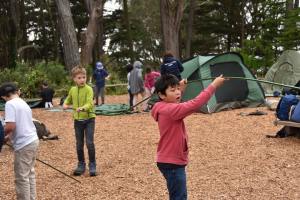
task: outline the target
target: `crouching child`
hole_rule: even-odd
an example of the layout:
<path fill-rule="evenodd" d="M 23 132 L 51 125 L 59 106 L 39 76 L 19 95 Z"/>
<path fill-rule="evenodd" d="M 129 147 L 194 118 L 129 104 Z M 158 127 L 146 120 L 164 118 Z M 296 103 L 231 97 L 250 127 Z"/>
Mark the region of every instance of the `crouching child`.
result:
<path fill-rule="evenodd" d="M 15 183 L 16 195 L 18 200 L 31 200 L 36 199 L 36 187 L 35 172 L 34 168 L 38 147 L 39 142 L 35 127 L 32 120 L 32 112 L 30 108 L 26 102 L 19 97 L 19 91 L 17 87 L 14 83 L 5 83 L 0 86 L 0 96 L 6 101 L 5 108 L 5 124 L 4 131 L 7 141 L 10 137 L 14 150 L 14 163 Z"/>
<path fill-rule="evenodd" d="M 186 84 L 186 80 L 179 81 L 175 75 L 167 74 L 162 76 L 155 82 L 155 90 L 161 101 L 156 103 L 151 110 L 152 117 L 158 122 L 160 137 L 157 149 L 157 156 L 156 158 L 157 166 L 166 180 L 170 200 L 183 200 L 187 199 L 186 175 L 185 168 L 188 163 L 188 136 L 185 129 L 184 118 L 198 110 L 203 105 L 207 103 L 218 87 L 222 85 L 225 80 L 222 75 L 216 78 L 208 87 L 192 100 L 185 102 L 181 102 L 181 96 Z"/>

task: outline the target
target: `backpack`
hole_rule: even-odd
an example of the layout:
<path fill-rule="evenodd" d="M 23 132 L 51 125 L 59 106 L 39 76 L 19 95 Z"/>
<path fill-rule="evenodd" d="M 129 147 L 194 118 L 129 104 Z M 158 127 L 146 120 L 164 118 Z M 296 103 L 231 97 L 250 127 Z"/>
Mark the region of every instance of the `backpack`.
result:
<path fill-rule="evenodd" d="M 292 105 L 296 105 L 299 101 L 299 99 L 294 95 L 288 94 L 290 95 L 286 95 L 281 98 L 276 109 L 276 115 L 278 119 L 288 121 L 289 119 L 289 113 Z"/>
<path fill-rule="evenodd" d="M 4 140 L 5 136 L 4 135 L 4 128 L 2 122 L 0 122 L 0 153 L 2 148 L 2 147 L 4 144 Z"/>
<path fill-rule="evenodd" d="M 33 119 L 33 122 L 36 128 L 37 134 L 39 139 L 48 140 L 57 140 L 59 139 L 57 135 L 52 135 L 48 128 L 45 125 L 45 124 L 35 119 Z"/>

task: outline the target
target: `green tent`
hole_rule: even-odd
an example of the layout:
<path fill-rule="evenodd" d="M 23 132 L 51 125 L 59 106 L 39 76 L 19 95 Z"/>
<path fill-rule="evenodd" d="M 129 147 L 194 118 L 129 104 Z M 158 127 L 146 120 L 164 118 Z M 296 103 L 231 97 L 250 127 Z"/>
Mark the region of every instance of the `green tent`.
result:
<path fill-rule="evenodd" d="M 278 58 L 277 62 L 272 65 L 265 76 L 265 80 L 283 84 L 288 85 L 295 85 L 300 79 L 300 53 L 296 51 L 292 50 L 288 50 L 283 52 L 281 56 Z M 266 84 L 262 84 L 262 85 L 264 89 L 267 94 L 271 94 L 275 91 L 282 91 L 283 87 L 281 86 Z"/>
<path fill-rule="evenodd" d="M 223 86 L 219 88 L 207 104 L 201 107 L 199 111 L 206 113 L 211 113 L 220 111 L 226 109 L 230 109 L 244 107 L 256 107 L 264 104 L 265 94 L 259 82 L 239 79 L 232 79 L 225 82 Z M 225 53 L 214 56 L 198 56 L 188 61 L 183 63 L 184 70 L 181 74 L 183 78 L 187 78 L 190 81 L 218 76 L 222 74 L 227 77 L 242 77 L 255 79 L 254 75 L 250 71 L 245 65 L 240 54 L 236 53 Z M 188 84 L 183 96 L 183 101 L 189 100 L 195 97 L 213 81 L 211 80 L 200 80 Z"/>

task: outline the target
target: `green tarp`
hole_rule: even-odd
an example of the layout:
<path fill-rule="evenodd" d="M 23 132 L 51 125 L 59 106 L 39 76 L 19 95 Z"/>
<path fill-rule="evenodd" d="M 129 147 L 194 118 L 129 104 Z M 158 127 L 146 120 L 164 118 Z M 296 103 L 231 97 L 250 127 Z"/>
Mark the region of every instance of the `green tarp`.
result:
<path fill-rule="evenodd" d="M 42 100 L 39 98 L 35 98 L 33 99 L 24 99 L 26 103 L 31 107 L 29 108 L 38 108 L 42 107 Z M 0 110 L 3 111 L 4 111 L 5 107 L 5 101 L 1 100 L 0 103 Z"/>
<path fill-rule="evenodd" d="M 95 109 L 95 114 L 98 115 L 105 115 L 110 116 L 124 114 L 131 114 L 131 113 L 129 105 L 125 104 L 102 104 L 104 105 L 96 106 Z"/>

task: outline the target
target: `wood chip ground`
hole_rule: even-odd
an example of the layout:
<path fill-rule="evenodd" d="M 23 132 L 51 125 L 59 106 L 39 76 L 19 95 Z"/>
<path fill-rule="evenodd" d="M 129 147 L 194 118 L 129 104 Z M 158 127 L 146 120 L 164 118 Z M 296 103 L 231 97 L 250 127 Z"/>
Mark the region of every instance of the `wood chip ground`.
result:
<path fill-rule="evenodd" d="M 207 199 L 237 199 L 241 200 L 258 199 L 300 199 L 300 139 L 292 137 L 283 139 L 271 138 L 266 138 L 267 133 L 273 135 L 282 127 L 273 125 L 274 117 L 274 111 L 269 111 L 266 107 L 237 109 L 213 114 L 194 114 L 185 119 L 187 130 L 189 135 L 190 161 L 187 170 L 188 197 L 192 200 Z M 159 137 L 157 125 L 149 113 L 141 113 L 137 114 L 112 116 L 96 116 L 96 124 L 95 139 L 98 175 L 94 177 L 89 177 L 87 172 L 84 176 L 74 177 L 81 181 L 81 184 L 57 172 L 41 163 L 36 162 L 37 193 L 38 199 L 52 200 L 57 199 L 85 199 L 92 200 L 105 199 L 109 200 L 120 199 L 128 200 L 133 199 L 137 200 L 148 199 L 155 200 L 168 199 L 165 181 L 156 166 L 155 161 L 156 149 Z M 55 134 L 61 139 L 57 141 L 40 141 L 38 158 L 71 175 L 76 163 L 75 142 L 71 112 L 50 112 L 43 109 L 33 109 L 33 116 L 44 123 Z M 0 154 L 0 199 L 9 200 L 15 198 L 13 167 L 13 152 L 6 145 Z M 107 96 L 107 103 L 127 103 L 127 95 L 121 96 Z M 241 116 L 240 113 L 248 113 L 258 110 L 268 113 L 267 115 L 257 116 Z"/>

